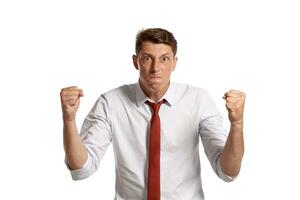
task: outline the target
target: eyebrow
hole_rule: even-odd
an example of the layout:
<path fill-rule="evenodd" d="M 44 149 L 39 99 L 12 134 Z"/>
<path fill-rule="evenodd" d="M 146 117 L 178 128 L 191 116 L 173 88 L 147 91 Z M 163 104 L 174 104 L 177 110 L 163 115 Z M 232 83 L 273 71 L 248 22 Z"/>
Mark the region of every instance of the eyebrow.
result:
<path fill-rule="evenodd" d="M 147 53 L 146 52 L 142 54 L 147 55 L 151 57 L 155 57 L 152 55 L 153 54 Z M 165 53 L 158 57 L 162 57 L 167 55 L 171 53 L 168 52 L 166 53 Z"/>
<path fill-rule="evenodd" d="M 162 55 L 161 56 L 161 57 L 164 56 L 168 55 L 169 53 L 170 52 L 166 53 Z"/>

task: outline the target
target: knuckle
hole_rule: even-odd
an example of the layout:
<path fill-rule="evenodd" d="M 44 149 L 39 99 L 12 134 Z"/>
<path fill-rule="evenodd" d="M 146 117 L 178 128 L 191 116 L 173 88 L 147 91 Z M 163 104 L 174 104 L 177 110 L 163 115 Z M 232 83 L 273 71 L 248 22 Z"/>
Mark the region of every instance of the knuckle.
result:
<path fill-rule="evenodd" d="M 66 96 L 64 95 L 68 95 L 69 91 L 68 89 L 64 88 L 63 90 L 62 88 L 61 95 Z"/>
<path fill-rule="evenodd" d="M 65 92 L 65 91 L 64 87 L 62 90 L 61 88 L 60 95 L 63 96 Z"/>

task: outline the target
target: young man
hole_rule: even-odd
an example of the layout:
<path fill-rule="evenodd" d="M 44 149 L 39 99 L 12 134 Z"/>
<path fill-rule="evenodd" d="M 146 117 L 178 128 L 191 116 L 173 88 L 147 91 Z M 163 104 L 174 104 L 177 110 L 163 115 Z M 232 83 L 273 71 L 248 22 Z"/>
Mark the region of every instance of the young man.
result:
<path fill-rule="evenodd" d="M 229 134 L 224 133 L 222 125 L 222 118 L 211 98 L 205 90 L 187 85 L 170 82 L 171 73 L 175 70 L 177 60 L 176 56 L 177 42 L 172 33 L 163 29 L 155 28 L 141 31 L 137 34 L 136 43 L 136 53 L 133 57 L 133 64 L 140 73 L 139 79 L 137 83 L 119 87 L 101 95 L 86 118 L 79 136 L 75 120 L 76 114 L 83 91 L 76 87 L 63 88 L 61 92 L 61 98 L 64 126 L 64 146 L 66 154 L 66 162 L 74 180 L 86 178 L 96 171 L 108 146 L 112 141 L 115 155 L 116 169 L 116 200 L 140 200 L 144 199 L 153 200 L 165 199 L 192 200 L 200 200 L 204 199 L 200 174 L 199 141 L 200 136 L 206 154 L 216 174 L 225 181 L 231 181 L 238 175 L 244 151 L 243 132 L 243 115 L 245 96 L 243 92 L 232 90 L 225 93 L 224 97 L 231 125 Z"/>

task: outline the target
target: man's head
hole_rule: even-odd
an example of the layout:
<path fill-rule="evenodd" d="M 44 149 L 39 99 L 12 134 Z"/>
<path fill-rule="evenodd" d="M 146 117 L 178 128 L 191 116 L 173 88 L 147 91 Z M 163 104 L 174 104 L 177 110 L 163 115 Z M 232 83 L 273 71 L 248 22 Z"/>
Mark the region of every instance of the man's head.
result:
<path fill-rule="evenodd" d="M 173 34 L 166 30 L 159 28 L 152 28 L 140 31 L 137 35 L 136 40 L 136 55 L 133 55 L 133 62 L 136 69 L 140 71 L 140 82 L 148 91 L 155 92 L 165 88 L 169 86 L 170 77 L 172 72 L 175 68 L 177 60 L 176 56 L 177 48 L 177 42 Z"/>
<path fill-rule="evenodd" d="M 165 44 L 171 47 L 173 52 L 174 56 L 176 56 L 177 50 L 177 42 L 173 34 L 170 32 L 164 29 L 158 28 L 151 28 L 142 30 L 140 32 L 139 31 L 136 37 L 136 43 L 135 48 L 136 54 L 137 56 L 142 48 L 142 44 L 145 42 L 151 42 L 155 44 Z"/>

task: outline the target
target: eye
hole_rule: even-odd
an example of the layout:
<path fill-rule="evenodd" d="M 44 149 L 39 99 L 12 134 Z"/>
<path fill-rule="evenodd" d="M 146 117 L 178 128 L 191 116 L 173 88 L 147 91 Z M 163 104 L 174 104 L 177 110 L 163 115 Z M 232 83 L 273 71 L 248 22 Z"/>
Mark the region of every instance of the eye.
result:
<path fill-rule="evenodd" d="M 163 58 L 162 56 L 162 61 L 165 62 L 169 61 L 170 60 L 168 56 L 164 56 Z"/>
<path fill-rule="evenodd" d="M 148 62 L 152 59 L 147 55 L 143 57 L 143 62 Z"/>

